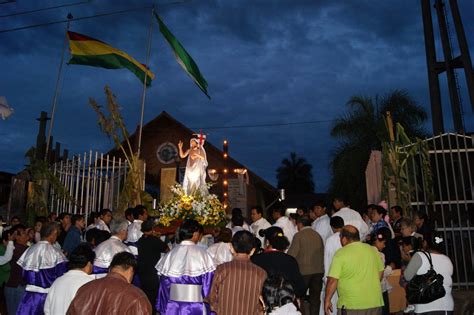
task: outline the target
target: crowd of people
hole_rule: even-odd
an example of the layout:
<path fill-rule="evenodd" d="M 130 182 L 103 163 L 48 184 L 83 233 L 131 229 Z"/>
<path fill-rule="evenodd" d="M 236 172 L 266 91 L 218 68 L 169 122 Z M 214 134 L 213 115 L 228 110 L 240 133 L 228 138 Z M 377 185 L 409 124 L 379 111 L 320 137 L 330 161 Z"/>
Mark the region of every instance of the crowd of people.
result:
<path fill-rule="evenodd" d="M 15 216 L 3 230 L 0 248 L 0 305 L 6 305 L 1 314 L 221 314 L 227 315 L 258 314 L 389 314 L 391 299 L 389 293 L 392 287 L 388 280 L 394 270 L 401 269 L 400 285 L 404 287 L 415 277 L 429 271 L 431 262 L 435 271 L 444 277 L 445 296 L 430 303 L 407 305 L 405 312 L 440 314 L 451 314 L 454 308 L 451 290 L 453 266 L 449 258 L 443 254 L 444 239 L 430 228 L 426 214 L 416 213 L 413 220 L 404 216 L 402 207 L 396 206 L 386 209 L 383 204 L 371 205 L 359 212 L 350 208 L 346 200 L 337 196 L 329 208 L 324 202 L 317 202 L 311 209 L 299 208 L 296 213 L 286 213 L 282 207 L 273 207 L 268 221 L 260 206 L 252 207 L 248 223 L 240 209 L 233 209 L 230 221 L 225 227 L 206 230 L 194 220 L 184 220 L 174 235 L 161 235 L 157 232 L 155 219 L 148 217 L 148 210 L 141 205 L 118 214 L 106 209 L 90 214 L 87 219 L 81 214 L 52 213 L 47 217 L 37 217 L 34 227 L 28 228 Z"/>

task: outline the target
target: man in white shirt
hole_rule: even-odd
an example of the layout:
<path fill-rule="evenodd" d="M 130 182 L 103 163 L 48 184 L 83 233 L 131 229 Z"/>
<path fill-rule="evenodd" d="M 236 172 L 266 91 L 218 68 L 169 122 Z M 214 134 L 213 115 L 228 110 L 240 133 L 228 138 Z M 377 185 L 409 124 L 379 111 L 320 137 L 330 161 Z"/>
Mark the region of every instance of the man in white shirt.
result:
<path fill-rule="evenodd" d="M 148 213 L 146 208 L 142 205 L 137 205 L 133 210 L 133 216 L 134 220 L 128 227 L 128 232 L 126 241 L 124 243 L 128 245 L 133 255 L 138 256 L 137 242 L 143 234 L 141 230 L 142 223 L 148 219 Z"/>
<path fill-rule="evenodd" d="M 323 288 L 321 292 L 321 299 L 320 314 L 324 314 L 324 302 L 326 287 L 327 278 L 332 260 L 334 256 L 338 249 L 342 247 L 340 240 L 340 232 L 344 225 L 344 221 L 341 217 L 337 216 L 333 216 L 330 220 L 331 230 L 332 228 L 333 233 L 326 241 L 324 252 L 324 267 Z M 337 290 L 331 298 L 331 302 L 333 305 L 337 305 L 338 297 Z M 333 308 L 332 315 L 337 315 L 337 309 Z"/>
<path fill-rule="evenodd" d="M 231 220 L 233 217 L 242 217 L 243 219 L 243 214 L 241 209 L 239 208 L 233 208 L 231 212 L 232 218 L 231 216 Z M 245 220 L 245 218 L 242 226 L 244 230 L 250 231 L 250 227 L 249 226 Z M 226 228 L 232 229 L 232 221 L 230 221 L 226 226 Z"/>
<path fill-rule="evenodd" d="M 50 288 L 45 302 L 44 309 L 45 315 L 56 315 L 65 314 L 71 302 L 74 298 L 78 289 L 86 283 L 95 279 L 90 275 L 92 271 L 92 266 L 95 256 L 95 254 L 89 244 L 80 244 L 73 252 L 69 254 L 69 261 L 68 265 L 70 270 L 66 273 L 54 281 L 54 282 Z"/>
<path fill-rule="evenodd" d="M 325 203 L 322 201 L 318 201 L 313 207 L 312 211 L 310 211 L 310 217 L 314 220 L 311 227 L 320 235 L 324 243 L 326 242 L 327 238 L 333 234 L 330 224 L 330 218 L 325 211 L 327 211 Z"/>
<path fill-rule="evenodd" d="M 347 204 L 344 198 L 340 197 L 335 197 L 333 201 L 333 205 L 336 211 L 332 216 L 340 216 L 344 221 L 345 225 L 351 225 L 356 227 L 359 232 L 360 238 L 361 240 L 365 240 L 368 233 L 368 227 L 366 223 L 358 212 L 354 210 L 349 208 L 346 204 Z"/>
<path fill-rule="evenodd" d="M 272 225 L 275 226 L 280 227 L 283 231 L 284 236 L 286 236 L 291 245 L 294 236 L 297 232 L 297 230 L 295 226 L 288 217 L 285 216 L 285 210 L 281 208 L 274 208 L 272 214 L 273 218 L 276 222 Z"/>
<path fill-rule="evenodd" d="M 102 209 L 100 212 L 100 218 L 96 226 L 96 228 L 100 230 L 104 230 L 110 233 L 110 230 L 108 226 L 112 220 L 112 214 L 111 210 L 107 209 Z"/>
<path fill-rule="evenodd" d="M 270 227 L 271 227 L 271 225 L 263 216 L 263 211 L 261 207 L 260 206 L 256 206 L 251 209 L 251 218 L 253 223 L 251 224 L 250 228 L 250 232 L 254 234 L 254 236 L 258 238 L 259 239 L 261 243 L 261 247 L 265 246 L 264 245 L 264 237 L 260 236 L 259 233 L 260 230 L 264 230 Z"/>

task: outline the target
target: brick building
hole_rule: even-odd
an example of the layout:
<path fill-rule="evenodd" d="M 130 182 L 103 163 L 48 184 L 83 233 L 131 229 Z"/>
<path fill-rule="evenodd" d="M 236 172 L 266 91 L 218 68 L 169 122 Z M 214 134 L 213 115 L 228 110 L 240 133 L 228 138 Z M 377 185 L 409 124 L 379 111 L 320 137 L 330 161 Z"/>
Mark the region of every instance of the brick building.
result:
<path fill-rule="evenodd" d="M 161 114 L 143 126 L 141 152 L 141 157 L 146 163 L 146 190 L 158 199 L 166 195 L 163 190 L 169 186 L 170 180 L 169 176 L 175 177 L 171 181 L 178 180 L 182 181 L 186 164 L 186 159 L 178 160 L 177 144 L 181 139 L 184 143 L 183 149 L 188 149 L 190 140 L 195 132 L 188 128 L 165 112 Z M 209 174 L 206 181 L 215 183 L 211 191 L 223 199 L 223 188 L 222 173 L 223 169 L 228 169 L 228 185 L 229 209 L 236 207 L 242 208 L 245 214 L 253 204 L 264 207 L 272 202 L 278 196 L 275 188 L 250 170 L 248 170 L 249 180 L 247 184 L 234 173 L 233 169 L 246 169 L 243 165 L 229 156 L 225 162 L 222 150 L 206 141 L 204 147 L 207 153 L 208 169 L 214 169 L 221 173 L 216 181 L 211 181 Z M 130 138 L 132 145 L 136 147 L 137 137 L 135 132 Z"/>

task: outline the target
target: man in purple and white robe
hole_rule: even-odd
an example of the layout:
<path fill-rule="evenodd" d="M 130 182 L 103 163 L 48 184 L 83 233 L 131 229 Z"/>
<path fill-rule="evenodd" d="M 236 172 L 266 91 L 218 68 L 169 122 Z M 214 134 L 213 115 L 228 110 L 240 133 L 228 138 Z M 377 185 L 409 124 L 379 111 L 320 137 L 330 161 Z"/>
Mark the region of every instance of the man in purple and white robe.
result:
<path fill-rule="evenodd" d="M 216 267 L 210 255 L 202 248 L 196 245 L 196 244 L 202 236 L 201 227 L 196 220 L 185 220 L 182 224 L 179 231 L 179 239 L 182 241 L 174 247 L 171 251 L 161 258 L 156 267 L 157 272 L 160 277 L 160 285 L 157 298 L 156 309 L 160 314 L 187 315 L 210 314 L 210 309 L 208 304 L 204 303 L 204 298 L 209 295 L 213 277 Z"/>
<path fill-rule="evenodd" d="M 128 222 L 124 219 L 113 219 L 110 224 L 110 228 L 112 235 L 109 239 L 103 242 L 97 246 L 94 250 L 96 254 L 96 257 L 94 261 L 92 273 L 98 278 L 105 277 L 108 272 L 109 266 L 115 254 L 122 252 L 131 252 L 130 248 L 122 242 L 127 238 Z"/>
<path fill-rule="evenodd" d="M 60 249 L 53 246 L 59 233 L 59 228 L 58 224 L 54 222 L 44 223 L 40 231 L 41 241 L 26 250 L 17 262 L 23 269 L 23 277 L 27 285 L 23 296 L 16 314 L 44 314 L 43 308 L 49 289 L 53 282 L 67 271 L 67 259 Z"/>

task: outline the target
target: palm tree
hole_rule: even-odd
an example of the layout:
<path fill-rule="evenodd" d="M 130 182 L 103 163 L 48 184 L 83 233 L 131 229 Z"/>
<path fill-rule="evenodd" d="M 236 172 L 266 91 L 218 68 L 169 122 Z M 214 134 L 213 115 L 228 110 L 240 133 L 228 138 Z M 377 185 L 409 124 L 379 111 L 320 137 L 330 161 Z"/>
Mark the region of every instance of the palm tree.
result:
<path fill-rule="evenodd" d="M 402 124 L 408 136 L 422 138 L 426 135 L 423 129 L 423 124 L 427 118 L 427 112 L 405 91 L 395 90 L 379 98 L 373 98 L 361 96 L 353 96 L 348 102 L 349 112 L 335 120 L 330 136 L 339 140 L 339 147 L 334 151 L 331 167 L 333 176 L 329 189 L 331 193 L 346 196 L 354 208 L 362 209 L 367 203 L 365 177 L 365 171 L 371 150 L 381 150 L 381 143 L 389 139 L 383 118 L 387 111 L 390 111 L 394 122 Z"/>
<path fill-rule="evenodd" d="M 278 186 L 279 189 L 285 189 L 289 193 L 310 193 L 314 192 L 314 184 L 312 174 L 312 166 L 303 158 L 296 155 L 293 151 L 290 155 L 290 158 L 286 158 L 282 160 L 281 165 L 277 170 L 277 174 Z"/>

